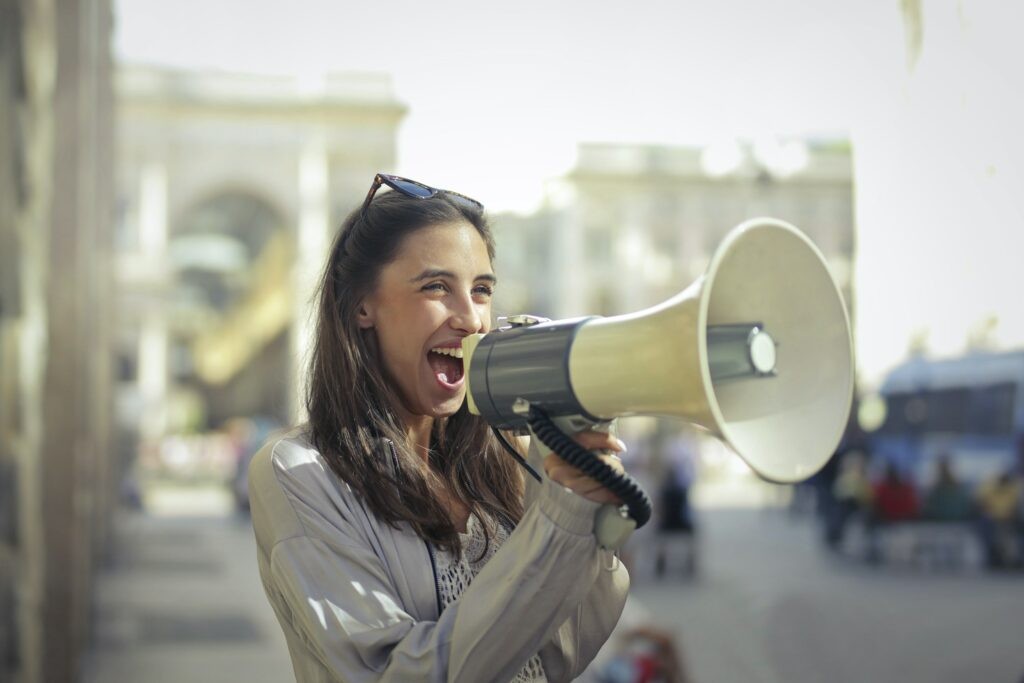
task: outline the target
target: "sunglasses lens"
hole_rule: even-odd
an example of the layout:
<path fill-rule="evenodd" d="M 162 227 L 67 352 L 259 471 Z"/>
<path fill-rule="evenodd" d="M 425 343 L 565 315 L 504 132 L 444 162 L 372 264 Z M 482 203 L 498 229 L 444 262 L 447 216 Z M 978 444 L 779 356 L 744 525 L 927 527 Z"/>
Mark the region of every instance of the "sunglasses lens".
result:
<path fill-rule="evenodd" d="M 412 196 L 426 198 L 433 196 L 436 192 L 434 189 L 416 182 L 401 178 L 392 177 L 390 180 L 393 187 L 406 194 Z"/>
<path fill-rule="evenodd" d="M 424 199 L 434 197 L 440 192 L 461 207 L 474 211 L 482 212 L 485 208 L 479 201 L 455 192 L 444 190 L 439 190 L 418 182 L 398 176 L 383 174 L 378 174 L 377 181 L 366 201 L 367 205 L 372 198 L 375 189 L 382 182 L 405 195 Z"/>

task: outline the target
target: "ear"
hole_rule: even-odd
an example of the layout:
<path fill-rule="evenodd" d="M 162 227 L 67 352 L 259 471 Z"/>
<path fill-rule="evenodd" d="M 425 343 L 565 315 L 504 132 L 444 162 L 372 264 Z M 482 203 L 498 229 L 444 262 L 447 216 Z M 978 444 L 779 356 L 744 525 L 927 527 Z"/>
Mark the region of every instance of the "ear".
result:
<path fill-rule="evenodd" d="M 372 308 L 365 300 L 359 307 L 357 314 L 357 323 L 361 329 L 370 329 L 374 327 L 375 319 L 372 312 Z"/>

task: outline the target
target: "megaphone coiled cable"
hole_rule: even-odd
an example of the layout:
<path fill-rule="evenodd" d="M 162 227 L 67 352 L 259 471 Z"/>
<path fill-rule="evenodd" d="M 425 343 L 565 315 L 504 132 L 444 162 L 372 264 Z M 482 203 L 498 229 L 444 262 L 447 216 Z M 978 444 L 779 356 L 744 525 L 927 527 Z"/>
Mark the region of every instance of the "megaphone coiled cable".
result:
<path fill-rule="evenodd" d="M 650 520 L 652 509 L 650 499 L 641 486 L 627 473 L 619 472 L 602 461 L 592 453 L 577 443 L 554 424 L 547 414 L 532 405 L 526 421 L 537 438 L 561 458 L 610 490 L 622 499 L 628 510 L 628 514 L 636 523 L 637 529 L 643 526 Z"/>

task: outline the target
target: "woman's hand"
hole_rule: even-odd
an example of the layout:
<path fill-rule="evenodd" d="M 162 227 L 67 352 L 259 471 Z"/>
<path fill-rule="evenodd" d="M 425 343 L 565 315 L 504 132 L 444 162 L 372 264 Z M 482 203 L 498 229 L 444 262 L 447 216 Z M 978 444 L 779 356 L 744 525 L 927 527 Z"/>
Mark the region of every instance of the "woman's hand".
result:
<path fill-rule="evenodd" d="M 601 484 L 568 463 L 556 454 L 551 452 L 544 460 L 544 469 L 548 476 L 558 484 L 589 500 L 601 503 L 621 504 L 621 499 Z M 619 453 L 625 451 L 625 445 L 617 438 L 607 433 L 594 431 L 584 431 L 573 435 L 573 439 L 583 447 L 592 452 L 604 462 L 619 472 L 625 472 L 622 462 L 615 456 L 608 453 Z"/>

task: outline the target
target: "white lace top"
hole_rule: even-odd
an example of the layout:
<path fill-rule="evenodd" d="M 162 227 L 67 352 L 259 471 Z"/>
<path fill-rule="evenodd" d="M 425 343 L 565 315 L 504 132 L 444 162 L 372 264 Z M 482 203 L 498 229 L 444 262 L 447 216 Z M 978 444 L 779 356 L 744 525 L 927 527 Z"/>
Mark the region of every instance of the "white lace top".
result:
<path fill-rule="evenodd" d="M 476 515 L 470 515 L 467 522 L 467 531 L 459 534 L 463 554 L 457 558 L 447 551 L 435 549 L 437 580 L 442 609 L 457 600 L 468 585 L 499 548 L 508 538 L 508 529 L 488 518 L 486 522 L 491 535 L 486 554 L 481 557 L 486 543 L 483 525 Z M 534 654 L 527 662 L 510 683 L 548 683 L 539 655 Z"/>

